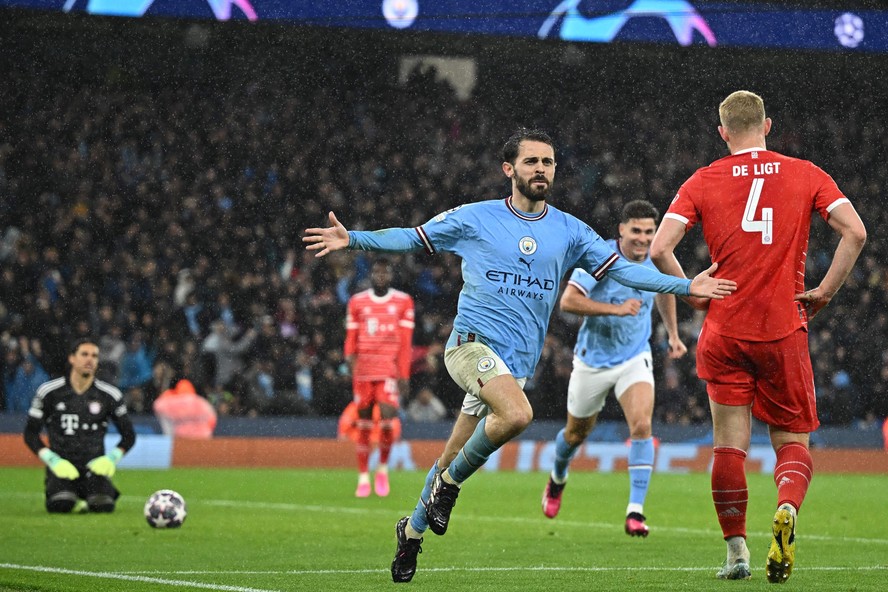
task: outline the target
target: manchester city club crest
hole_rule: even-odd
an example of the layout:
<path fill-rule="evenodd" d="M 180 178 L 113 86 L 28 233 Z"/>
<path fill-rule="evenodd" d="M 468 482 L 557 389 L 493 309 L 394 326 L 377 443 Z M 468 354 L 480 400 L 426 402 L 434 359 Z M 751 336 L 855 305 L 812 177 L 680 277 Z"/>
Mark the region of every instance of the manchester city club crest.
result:
<path fill-rule="evenodd" d="M 482 357 L 478 362 L 477 366 L 477 370 L 482 373 L 486 372 L 490 370 L 495 367 L 496 363 L 494 359 L 490 357 Z"/>
<path fill-rule="evenodd" d="M 537 241 L 532 237 L 526 236 L 521 238 L 519 242 L 519 248 L 522 253 L 526 255 L 530 255 L 536 252 L 537 248 Z"/>

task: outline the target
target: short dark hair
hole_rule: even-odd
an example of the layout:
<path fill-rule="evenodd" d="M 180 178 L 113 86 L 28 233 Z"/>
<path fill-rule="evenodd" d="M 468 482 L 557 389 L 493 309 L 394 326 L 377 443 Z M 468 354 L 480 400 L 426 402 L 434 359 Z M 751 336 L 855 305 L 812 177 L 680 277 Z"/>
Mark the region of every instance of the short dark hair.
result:
<path fill-rule="evenodd" d="M 632 200 L 624 205 L 621 215 L 621 222 L 626 223 L 632 219 L 642 219 L 651 218 L 657 223 L 659 219 L 659 211 L 649 202 L 645 200 Z"/>
<path fill-rule="evenodd" d="M 375 258 L 372 263 L 370 267 L 378 265 L 385 266 L 391 268 L 393 267 L 391 260 L 389 258 L 382 256 Z"/>
<path fill-rule="evenodd" d="M 98 340 L 88 337 L 83 337 L 78 339 L 73 342 L 69 351 L 70 355 L 76 354 L 80 347 L 85 344 L 91 344 L 99 347 Z"/>
<path fill-rule="evenodd" d="M 555 150 L 554 140 L 544 131 L 537 129 L 521 128 L 515 131 L 503 146 L 502 155 L 504 162 L 508 162 L 514 165 L 519 151 L 521 142 L 526 140 L 542 142 L 551 146 Z"/>

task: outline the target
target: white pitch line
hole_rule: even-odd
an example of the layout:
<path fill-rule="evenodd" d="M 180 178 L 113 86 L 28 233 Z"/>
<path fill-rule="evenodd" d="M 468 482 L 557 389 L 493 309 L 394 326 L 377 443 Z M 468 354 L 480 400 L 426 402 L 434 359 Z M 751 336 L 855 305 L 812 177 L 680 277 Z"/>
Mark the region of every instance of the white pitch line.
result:
<path fill-rule="evenodd" d="M 520 566 L 498 567 L 453 567 L 422 568 L 422 573 L 431 572 L 441 573 L 450 572 L 500 572 L 513 571 L 536 572 L 706 572 L 718 570 L 718 566 L 706 567 L 662 567 L 642 566 L 610 567 L 580 566 Z M 389 569 L 319 569 L 317 570 L 260 570 L 206 571 L 195 570 L 164 572 L 150 571 L 122 572 L 135 574 L 168 573 L 174 575 L 342 575 L 389 574 Z M 888 571 L 888 565 L 882 566 L 805 566 L 803 571 Z"/>
<path fill-rule="evenodd" d="M 199 502 L 210 506 L 283 510 L 297 512 L 329 512 L 347 514 L 374 514 L 392 516 L 393 512 L 389 509 L 375 508 L 337 507 L 332 506 L 242 501 L 228 500 L 203 500 Z M 802 533 L 799 536 L 806 540 L 831 541 L 878 544 L 888 544 L 888 539 L 874 538 L 833 536 Z M 499 523 L 506 522 L 525 524 L 538 524 L 543 521 L 535 518 L 514 517 L 470 516 L 471 520 L 475 521 Z M 697 529 L 682 527 L 654 526 L 657 531 L 708 536 L 722 536 L 720 532 L 713 529 Z M 556 525 L 586 528 L 595 528 L 609 530 L 621 527 L 622 523 L 607 523 L 564 520 L 558 520 Z M 750 536 L 773 536 L 768 532 L 750 532 Z"/>
<path fill-rule="evenodd" d="M 204 505 L 219 507 L 252 508 L 279 511 L 375 515 L 392 516 L 397 513 L 389 509 L 379 508 L 367 508 L 298 504 L 283 502 L 260 502 L 241 500 L 217 500 L 207 499 L 188 503 L 192 508 Z M 888 539 L 880 538 L 850 537 L 810 534 L 803 531 L 798 535 L 805 540 L 888 545 Z M 560 526 L 609 530 L 622 527 L 622 523 L 609 523 L 563 520 L 559 519 L 556 524 Z M 688 534 L 698 536 L 721 536 L 720 532 L 713 529 L 698 529 L 682 527 L 656 526 L 652 527 L 657 531 Z M 542 521 L 536 518 L 512 517 L 470 516 L 471 520 L 481 522 L 501 523 L 508 522 L 519 524 L 538 524 Z M 37 494 L 15 493 L 0 492 L 0 497 L 33 497 Z M 771 537 L 770 532 L 748 532 L 751 537 Z M 123 495 L 121 500 L 135 497 Z M 400 513 L 409 512 L 412 508 Z"/>
<path fill-rule="evenodd" d="M 34 566 L 5 563 L 0 563 L 0 569 L 5 569 L 81 576 L 146 583 L 157 584 L 179 587 L 190 587 L 227 592 L 281 592 L 276 590 L 206 583 L 136 575 L 128 575 L 124 573 L 100 572 L 94 572 L 44 566 Z M 227 572 L 218 572 L 222 574 Z"/>

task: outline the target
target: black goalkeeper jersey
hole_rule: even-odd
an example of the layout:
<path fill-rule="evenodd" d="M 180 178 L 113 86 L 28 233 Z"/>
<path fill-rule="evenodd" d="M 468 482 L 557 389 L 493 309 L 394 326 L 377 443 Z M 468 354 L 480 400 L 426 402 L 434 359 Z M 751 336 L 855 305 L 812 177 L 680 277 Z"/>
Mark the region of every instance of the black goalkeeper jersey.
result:
<path fill-rule="evenodd" d="M 40 427 L 45 428 L 49 439 L 49 448 L 76 466 L 81 467 L 94 458 L 105 454 L 104 440 L 108 427 L 109 420 L 115 424 L 121 436 L 119 447 L 126 451 L 135 443 L 135 434 L 120 390 L 108 383 L 96 379 L 83 394 L 76 394 L 67 378 L 62 377 L 47 382 L 38 387 L 28 414 L 29 418 L 25 433 L 25 440 L 35 453 L 44 445 L 39 437 Z"/>

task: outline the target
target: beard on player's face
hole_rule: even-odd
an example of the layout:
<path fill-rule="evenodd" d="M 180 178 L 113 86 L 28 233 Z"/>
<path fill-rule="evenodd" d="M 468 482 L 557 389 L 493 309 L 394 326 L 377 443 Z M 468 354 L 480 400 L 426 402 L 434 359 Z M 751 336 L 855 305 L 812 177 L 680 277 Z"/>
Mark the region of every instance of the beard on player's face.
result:
<path fill-rule="evenodd" d="M 535 175 L 526 180 L 516 174 L 515 179 L 516 187 L 521 194 L 531 201 L 542 201 L 547 198 L 551 185 L 550 181 L 542 175 Z M 544 182 L 545 185 L 536 184 L 540 181 Z"/>

